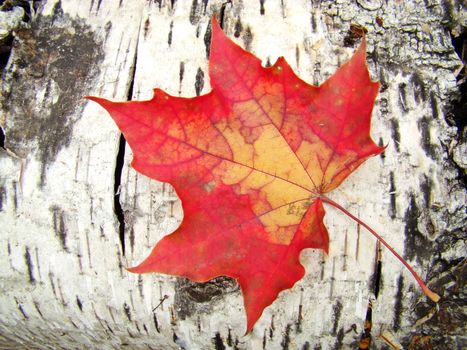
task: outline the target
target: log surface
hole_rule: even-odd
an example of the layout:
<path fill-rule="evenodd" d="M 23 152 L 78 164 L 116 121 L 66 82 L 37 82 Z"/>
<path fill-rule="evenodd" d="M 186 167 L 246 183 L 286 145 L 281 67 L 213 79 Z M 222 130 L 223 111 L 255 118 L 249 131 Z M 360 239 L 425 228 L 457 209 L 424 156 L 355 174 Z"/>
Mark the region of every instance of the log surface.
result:
<path fill-rule="evenodd" d="M 30 12 L 15 6 L 7 29 L 13 39 L 11 53 L 2 73 L 0 124 L 6 140 L 0 152 L 0 260 L 3 267 L 0 272 L 0 347 L 36 349 L 358 349 L 371 301 L 372 349 L 403 348 L 416 349 L 426 343 L 441 349 L 462 348 L 466 343 L 463 307 L 465 192 L 461 177 L 467 164 L 464 139 L 452 106 L 459 91 L 458 76 L 463 66 L 450 41 L 467 21 L 457 1 L 384 1 L 380 0 L 336 1 L 207 1 L 51 0 L 31 3 Z M 267 308 L 251 334 L 244 336 L 245 320 L 240 290 L 234 280 L 222 277 L 204 284 L 159 274 L 133 275 L 124 270 L 145 258 L 160 238 L 177 228 L 182 218 L 181 204 L 170 185 L 145 178 L 130 167 L 132 155 L 109 116 L 96 105 L 81 98 L 88 94 L 116 100 L 149 99 L 155 86 L 173 94 L 187 97 L 209 93 L 208 61 L 210 37 L 210 19 L 215 14 L 229 37 L 269 65 L 283 55 L 303 80 L 319 85 L 350 57 L 359 44 L 358 25 L 367 29 L 368 63 L 373 78 L 382 83 L 372 119 L 372 137 L 387 148 L 383 155 L 368 160 L 329 196 L 375 228 L 398 251 L 442 297 L 437 307 L 426 299 L 399 262 L 360 227 L 332 207 L 327 208 L 326 225 L 330 234 L 330 255 L 310 249 L 300 255 L 308 274 Z"/>

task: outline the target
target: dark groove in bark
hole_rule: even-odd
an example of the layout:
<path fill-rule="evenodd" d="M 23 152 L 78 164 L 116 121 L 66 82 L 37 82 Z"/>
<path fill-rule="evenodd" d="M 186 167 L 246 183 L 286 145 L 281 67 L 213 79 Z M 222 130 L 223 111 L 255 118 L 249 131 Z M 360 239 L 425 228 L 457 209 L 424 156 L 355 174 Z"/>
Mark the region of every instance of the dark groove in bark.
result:
<path fill-rule="evenodd" d="M 29 280 L 30 283 L 33 284 L 36 282 L 33 272 L 34 267 L 33 266 L 31 255 L 28 247 L 26 247 L 25 250 L 25 256 L 24 254 L 26 265 L 27 265 Z"/>

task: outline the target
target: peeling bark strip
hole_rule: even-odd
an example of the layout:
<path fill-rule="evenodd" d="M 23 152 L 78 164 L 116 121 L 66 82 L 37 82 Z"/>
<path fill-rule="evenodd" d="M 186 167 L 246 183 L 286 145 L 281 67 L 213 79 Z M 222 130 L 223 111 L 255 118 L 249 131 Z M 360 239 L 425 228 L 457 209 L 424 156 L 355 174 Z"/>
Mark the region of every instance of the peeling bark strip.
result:
<path fill-rule="evenodd" d="M 1 92 L 0 99 L 0 244 L 4 252 L 0 257 L 4 269 L 0 281 L 0 347 L 48 349 L 51 343 L 57 348 L 103 350 L 126 348 L 157 349 L 258 349 L 355 349 L 360 341 L 368 299 L 376 284 L 381 285 L 374 309 L 370 310 L 374 348 L 385 347 L 377 337 L 384 325 L 405 348 L 457 349 L 466 341 L 462 320 L 462 283 L 465 272 L 464 246 L 465 206 L 465 152 L 461 137 L 465 127 L 465 71 L 455 53 L 465 58 L 465 36 L 459 23 L 460 1 L 401 1 L 396 5 L 383 1 L 215 1 L 48 0 L 28 2 L 8 1 L 28 9 L 21 25 L 0 41 Z M 92 93 L 116 100 L 150 98 L 152 87 L 163 87 L 174 95 L 189 96 L 210 91 L 206 60 L 209 55 L 211 33 L 210 16 L 216 15 L 230 38 L 271 64 L 282 54 L 295 65 L 304 81 L 320 84 L 355 47 L 345 48 L 345 39 L 352 23 L 366 27 L 370 70 L 381 81 L 380 101 L 373 114 L 372 136 L 388 146 L 383 157 L 359 169 L 359 179 L 346 181 L 345 196 L 335 193 L 336 201 L 348 202 L 352 210 L 381 228 L 382 234 L 425 273 L 431 287 L 444 296 L 437 306 L 420 297 L 395 263 L 373 268 L 374 243 L 363 230 L 346 228 L 338 216 L 329 223 L 334 242 L 329 257 L 308 251 L 301 256 L 308 269 L 305 279 L 289 291 L 283 293 L 274 307 L 266 310 L 252 335 L 243 338 L 242 300 L 235 281 L 220 278 L 201 285 L 160 275 L 128 275 L 124 267 L 135 265 L 168 230 L 174 230 L 183 215 L 173 189 L 135 174 L 129 165 L 129 148 L 118 167 L 116 146 L 120 141 L 115 127 L 81 98 Z M 124 208 L 132 208 L 135 217 L 122 229 Z M 373 186 L 359 185 L 362 178 L 372 182 Z M 409 324 L 417 319 L 424 323 L 417 327 Z"/>

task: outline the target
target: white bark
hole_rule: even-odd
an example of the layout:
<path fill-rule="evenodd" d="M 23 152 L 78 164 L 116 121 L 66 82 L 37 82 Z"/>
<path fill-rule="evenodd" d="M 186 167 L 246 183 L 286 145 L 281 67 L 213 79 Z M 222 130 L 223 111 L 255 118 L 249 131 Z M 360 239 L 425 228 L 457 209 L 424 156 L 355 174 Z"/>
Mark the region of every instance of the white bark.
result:
<path fill-rule="evenodd" d="M 283 55 L 301 78 L 311 83 L 321 83 L 354 52 L 356 45 L 343 47 L 351 23 L 367 27 L 368 62 L 373 78 L 383 83 L 372 118 L 372 138 L 388 145 L 383 157 L 373 157 L 329 196 L 375 228 L 397 251 L 404 253 L 422 277 L 426 277 L 436 254 L 449 261 L 464 254 L 462 241 L 443 251 L 436 251 L 439 237 L 462 227 L 465 193 L 456 180 L 456 170 L 448 158 L 453 152 L 461 159 L 463 153 L 456 151 L 456 130 L 445 122 L 444 102 L 456 86 L 456 73 L 460 64 L 441 21 L 446 12 L 445 3 L 416 1 L 391 3 L 376 0 L 327 2 L 291 1 L 198 1 L 59 1 L 46 1 L 34 20 L 33 30 L 19 30 L 9 63 L 4 73 L 4 99 L 0 122 L 5 130 L 7 151 L 0 151 L 1 227 L 0 313 L 0 334 L 5 343 L 48 349 L 172 349 L 262 349 L 357 348 L 371 295 L 377 245 L 370 235 L 335 209 L 327 207 L 326 224 L 330 234 L 330 256 L 308 250 L 300 256 L 308 274 L 267 308 L 251 334 L 244 336 L 245 320 L 240 291 L 232 281 L 221 279 L 202 287 L 174 277 L 155 274 L 140 276 L 127 273 L 123 267 L 135 265 L 148 255 L 155 243 L 164 235 L 174 230 L 182 218 L 181 206 L 170 186 L 144 177 L 129 167 L 131 152 L 127 147 L 121 183 L 120 200 L 125 216 L 125 256 L 119 236 L 119 224 L 114 212 L 114 175 L 120 132 L 102 109 L 81 99 L 84 94 L 126 101 L 134 73 L 132 99 L 149 99 L 155 86 L 175 95 L 190 96 L 210 91 L 207 73 L 207 31 L 211 15 L 223 13 L 224 30 L 232 39 L 268 63 Z M 410 276 L 388 251 L 382 250 L 382 289 L 373 304 L 373 341 L 379 349 L 386 343 L 377 336 L 383 328 L 393 333 L 398 341 L 407 341 L 410 332 L 416 332 L 414 305 L 425 299 Z"/>

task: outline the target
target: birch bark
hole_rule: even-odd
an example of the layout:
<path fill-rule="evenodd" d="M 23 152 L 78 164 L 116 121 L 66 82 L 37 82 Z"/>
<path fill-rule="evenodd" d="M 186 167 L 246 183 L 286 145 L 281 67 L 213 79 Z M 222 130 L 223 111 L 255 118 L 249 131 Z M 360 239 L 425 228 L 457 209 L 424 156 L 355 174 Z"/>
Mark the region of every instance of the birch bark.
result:
<path fill-rule="evenodd" d="M 0 271 L 0 343 L 7 347 L 49 349 L 356 349 L 362 339 L 370 299 L 372 303 L 372 348 L 383 349 L 389 343 L 415 349 L 425 340 L 440 349 L 461 348 L 465 341 L 462 302 L 463 297 L 465 193 L 461 177 L 465 172 L 465 144 L 462 140 L 462 124 L 451 107 L 459 90 L 457 79 L 463 66 L 452 46 L 450 35 L 458 35 L 466 16 L 456 1 L 406 1 L 386 2 L 379 0 L 339 1 L 199 1 L 52 0 L 32 3 L 31 20 L 9 30 L 14 38 L 11 54 L 3 71 L 0 122 L 5 136 L 4 149 L 0 151 L 0 260 L 3 267 Z M 131 275 L 123 268 L 140 262 L 162 236 L 175 229 L 182 218 L 181 206 L 172 188 L 136 173 L 129 165 L 132 155 L 112 121 L 100 107 L 82 100 L 83 95 L 95 95 L 117 100 L 149 99 L 155 86 L 177 96 L 196 96 L 210 91 L 207 71 L 210 33 L 209 21 L 214 14 L 220 18 L 225 31 L 233 40 L 262 59 L 267 66 L 283 55 L 302 79 L 319 85 L 350 57 L 358 42 L 350 30 L 358 25 L 367 28 L 368 62 L 373 78 L 381 81 L 381 90 L 373 116 L 372 137 L 388 147 L 384 154 L 368 161 L 330 196 L 376 229 L 396 250 L 400 251 L 443 298 L 437 308 L 423 297 L 408 273 L 368 233 L 333 208 L 327 208 L 326 224 L 330 234 L 330 255 L 310 250 L 300 256 L 308 274 L 267 309 L 251 334 L 243 337 L 245 321 L 240 291 L 234 281 L 222 277 L 202 285 L 166 275 Z"/>

